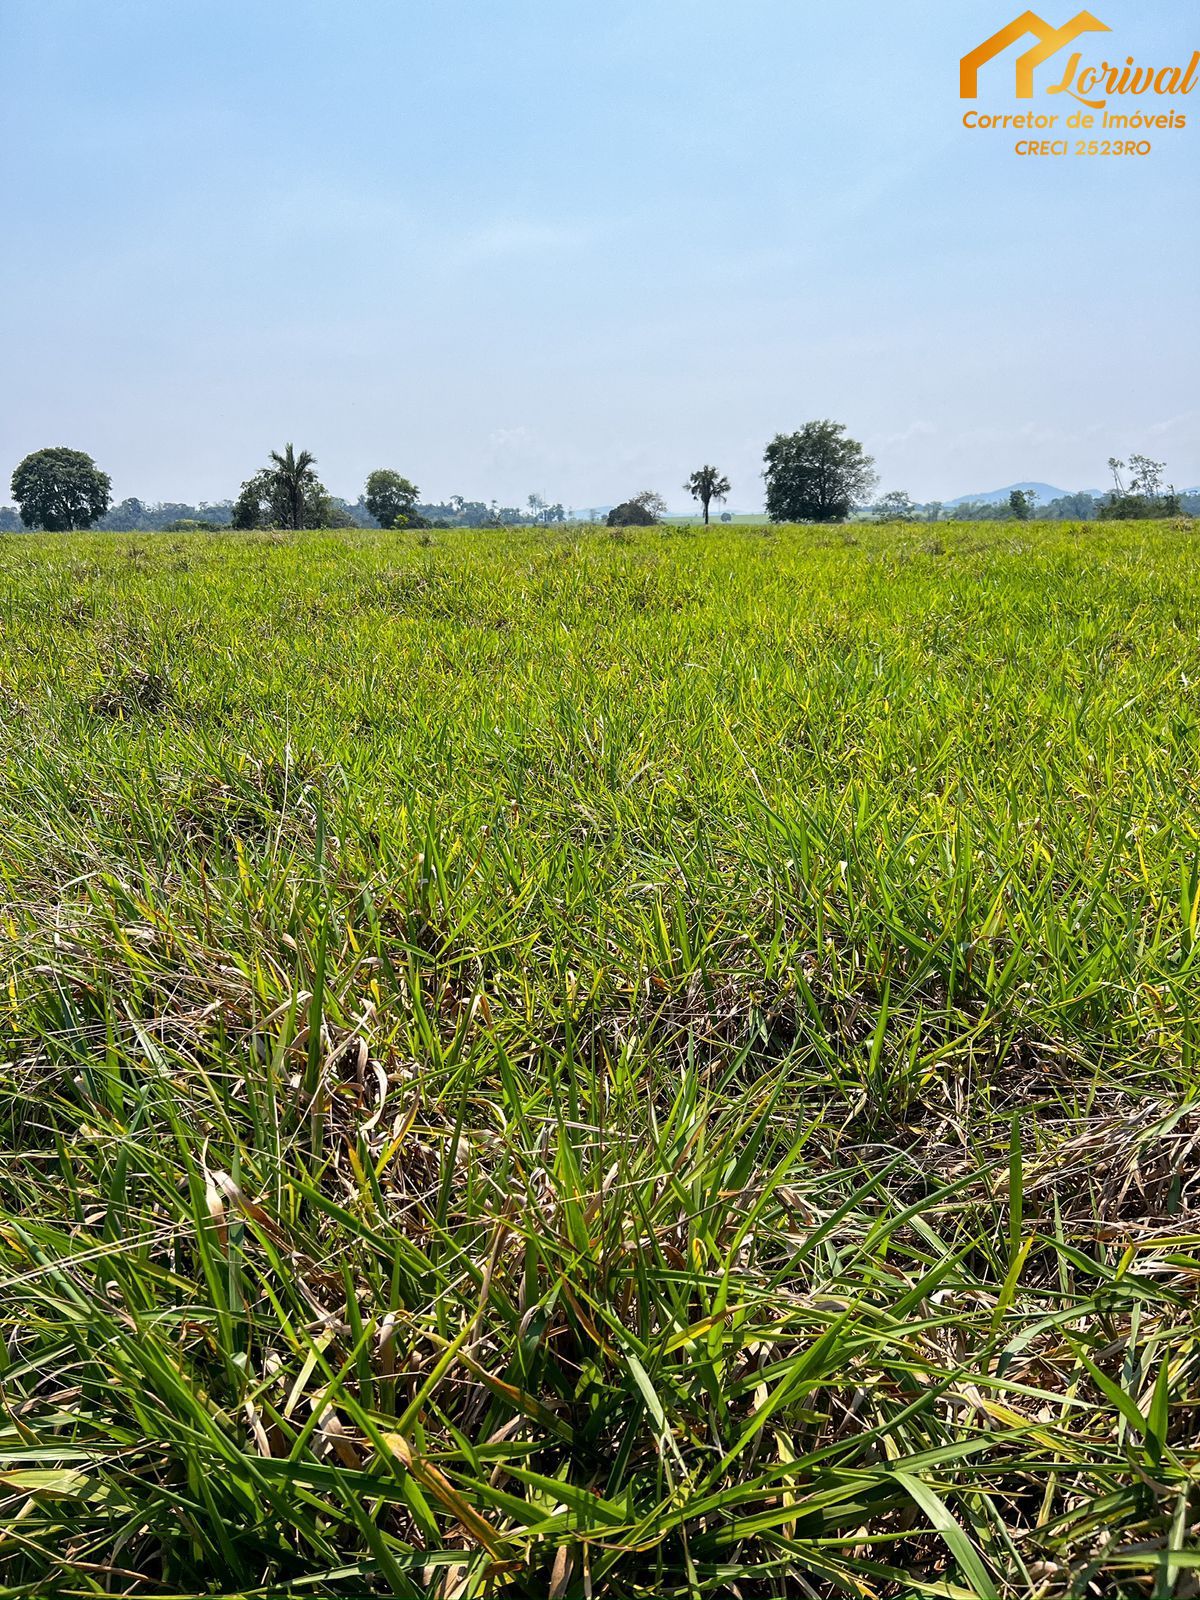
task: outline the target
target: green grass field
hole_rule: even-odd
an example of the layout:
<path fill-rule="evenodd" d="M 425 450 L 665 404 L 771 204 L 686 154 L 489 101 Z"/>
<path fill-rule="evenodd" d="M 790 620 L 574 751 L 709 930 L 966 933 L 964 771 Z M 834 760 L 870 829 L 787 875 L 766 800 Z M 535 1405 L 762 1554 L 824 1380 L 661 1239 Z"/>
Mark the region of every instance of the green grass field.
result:
<path fill-rule="evenodd" d="M 1200 1109 L 1200 538 L 1189 525 L 930 527 L 11 537 L 0 543 L 0 1116 L 0 1587 L 5 1595 L 1165 1596 L 1197 1593 L 1200 1459 Z"/>

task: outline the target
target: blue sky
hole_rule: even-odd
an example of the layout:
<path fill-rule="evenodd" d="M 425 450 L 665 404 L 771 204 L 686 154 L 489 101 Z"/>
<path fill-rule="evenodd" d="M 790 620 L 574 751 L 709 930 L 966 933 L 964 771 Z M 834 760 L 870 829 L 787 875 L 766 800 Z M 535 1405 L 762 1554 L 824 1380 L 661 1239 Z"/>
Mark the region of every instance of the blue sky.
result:
<path fill-rule="evenodd" d="M 1178 484 L 1200 483 L 1200 403 L 1196 396 L 1200 223 L 1200 90 L 1182 103 L 1192 127 L 1159 135 L 1147 159 L 1018 159 L 1010 135 L 964 132 L 957 59 L 1022 9 L 1016 0 L 720 0 L 416 0 L 0 0 L 0 181 L 7 221 L 0 261 L 0 488 L 26 451 L 55 442 L 87 449 L 112 474 L 116 494 L 192 500 L 225 498 L 286 439 L 315 450 L 327 486 L 353 499 L 372 467 L 396 466 L 426 494 L 522 501 L 530 491 L 586 507 L 651 486 L 680 507 L 685 473 L 712 460 L 733 478 L 732 506 L 758 509 L 765 440 L 812 417 L 836 416 L 877 456 L 883 487 L 943 498 L 1030 477 L 1077 488 L 1103 483 L 1108 455 L 1148 451 Z M 1096 0 L 1120 50 L 1157 63 L 1185 61 L 1200 43 L 1200 19 L 1178 0 Z M 994 62 L 981 109 L 1014 111 L 1011 65 Z M 1045 0 L 1039 9 L 1056 25 L 1075 12 L 1074 0 Z"/>

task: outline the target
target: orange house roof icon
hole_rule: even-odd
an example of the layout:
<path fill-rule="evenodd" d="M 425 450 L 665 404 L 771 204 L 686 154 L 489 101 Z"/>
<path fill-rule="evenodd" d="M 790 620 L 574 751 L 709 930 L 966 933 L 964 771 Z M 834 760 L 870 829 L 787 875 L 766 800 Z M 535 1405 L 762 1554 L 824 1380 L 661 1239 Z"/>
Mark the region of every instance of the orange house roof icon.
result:
<path fill-rule="evenodd" d="M 1112 30 L 1088 11 L 1082 11 L 1061 28 L 1054 29 L 1032 11 L 1027 11 L 963 58 L 960 63 L 960 98 L 977 98 L 979 68 L 1018 41 L 1032 34 L 1038 42 L 1016 60 L 1016 95 L 1020 98 L 1033 98 L 1033 71 L 1083 32 Z"/>

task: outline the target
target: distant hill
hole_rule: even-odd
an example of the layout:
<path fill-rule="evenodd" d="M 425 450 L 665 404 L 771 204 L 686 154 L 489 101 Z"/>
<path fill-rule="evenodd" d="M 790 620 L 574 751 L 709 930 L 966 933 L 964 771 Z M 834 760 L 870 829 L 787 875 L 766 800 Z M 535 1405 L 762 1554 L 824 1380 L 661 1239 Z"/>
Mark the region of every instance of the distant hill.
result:
<path fill-rule="evenodd" d="M 1053 486 L 1043 482 L 1020 482 L 1001 488 L 985 492 L 963 495 L 945 503 L 951 507 L 969 503 L 997 504 L 1007 501 L 1014 490 L 1020 490 L 1034 493 L 1039 501 L 1043 503 L 1059 498 L 1071 492 Z"/>
<path fill-rule="evenodd" d="M 1098 500 L 1103 499 L 1112 493 L 1112 486 L 1071 491 L 1064 490 L 1042 482 L 1021 482 L 1003 488 L 981 493 L 963 495 L 944 503 L 949 507 L 972 503 L 996 504 L 1006 502 L 1014 489 L 1034 492 L 1039 502 L 1043 504 L 1068 494 L 1080 493 L 1087 494 Z M 1178 489 L 1179 494 L 1188 496 L 1200 494 L 1200 487 Z"/>

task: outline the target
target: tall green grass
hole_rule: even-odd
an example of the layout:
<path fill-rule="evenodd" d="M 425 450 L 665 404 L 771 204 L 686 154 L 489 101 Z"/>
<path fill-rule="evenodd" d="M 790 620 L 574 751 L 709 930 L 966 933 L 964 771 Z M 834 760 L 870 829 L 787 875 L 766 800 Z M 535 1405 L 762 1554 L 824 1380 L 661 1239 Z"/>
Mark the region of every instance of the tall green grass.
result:
<path fill-rule="evenodd" d="M 11 1595 L 1171 1596 L 1196 1593 L 1200 1227 L 1196 1109 L 1200 892 L 1200 566 L 1190 524 L 1132 526 L 653 530 L 15 537 L 0 545 L 0 1117 L 0 1589 Z"/>

